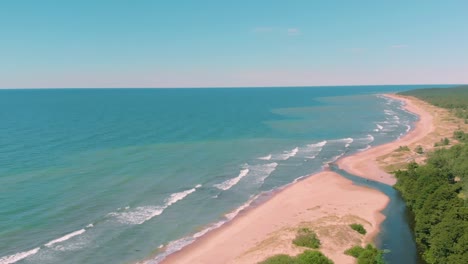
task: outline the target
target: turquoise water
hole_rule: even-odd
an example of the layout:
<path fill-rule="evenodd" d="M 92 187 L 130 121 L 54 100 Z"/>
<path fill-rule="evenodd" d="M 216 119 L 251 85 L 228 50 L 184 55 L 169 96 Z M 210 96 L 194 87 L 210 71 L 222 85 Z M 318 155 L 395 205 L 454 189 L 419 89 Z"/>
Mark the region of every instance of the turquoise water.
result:
<path fill-rule="evenodd" d="M 154 263 L 232 218 L 260 195 L 292 182 L 298 178 L 321 170 L 323 165 L 344 155 L 395 139 L 407 132 L 416 117 L 402 110 L 400 102 L 383 98 L 377 94 L 413 89 L 414 86 L 358 86 L 348 87 L 217 89 L 140 89 L 0 90 L 0 239 L 0 263 L 131 263 L 143 260 Z"/>

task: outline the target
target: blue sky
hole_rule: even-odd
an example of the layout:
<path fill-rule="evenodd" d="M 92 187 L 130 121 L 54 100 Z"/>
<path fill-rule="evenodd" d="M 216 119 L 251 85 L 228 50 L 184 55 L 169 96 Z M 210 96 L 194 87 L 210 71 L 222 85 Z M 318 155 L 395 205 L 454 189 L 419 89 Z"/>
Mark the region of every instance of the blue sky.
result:
<path fill-rule="evenodd" d="M 5 0 L 0 2 L 0 88 L 83 87 L 195 87 L 345 85 L 376 84 L 407 84 L 468 83 L 468 0 L 363 1 L 263 0 L 236 1 L 206 0 L 151 0 L 82 0 L 78 1 L 48 0 Z"/>

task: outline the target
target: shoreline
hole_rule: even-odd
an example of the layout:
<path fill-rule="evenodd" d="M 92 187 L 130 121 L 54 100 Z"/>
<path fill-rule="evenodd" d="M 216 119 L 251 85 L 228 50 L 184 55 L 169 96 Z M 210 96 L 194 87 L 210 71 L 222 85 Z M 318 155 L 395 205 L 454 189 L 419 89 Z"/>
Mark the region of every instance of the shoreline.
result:
<path fill-rule="evenodd" d="M 434 131 L 433 119 L 432 115 L 416 105 L 411 99 L 393 94 L 384 94 L 384 96 L 405 102 L 404 109 L 409 112 L 417 115 L 419 119 L 415 123 L 414 128 L 409 131 L 400 138 L 396 140 L 380 145 L 372 147 L 364 151 L 352 154 L 352 155 L 341 158 L 336 163 L 339 167 L 351 174 L 364 178 L 380 182 L 389 185 L 394 185 L 396 182 L 396 178 L 392 175 L 384 171 L 379 165 L 377 161 L 378 157 L 391 153 L 400 146 L 409 145 L 415 143 Z"/>
<path fill-rule="evenodd" d="M 267 200 L 256 206 L 243 211 L 233 220 L 216 229 L 209 232 L 184 248 L 167 256 L 161 263 L 167 264 L 174 263 L 256 263 L 276 254 L 284 254 L 295 255 L 300 253 L 305 249 L 292 246 L 291 242 L 294 236 L 294 228 L 310 224 L 313 230 L 320 228 L 320 221 L 346 232 L 346 228 L 350 223 L 350 218 L 364 225 L 368 232 L 364 237 L 354 237 L 352 232 L 345 234 L 353 238 L 347 241 L 340 241 L 337 246 L 336 238 L 327 236 L 317 232 L 322 242 L 322 247 L 320 251 L 329 257 L 336 263 L 354 263 L 355 259 L 343 254 L 344 250 L 358 243 L 362 245 L 373 240 L 380 231 L 380 225 L 386 217 L 382 213 L 389 203 L 389 198 L 379 191 L 365 187 L 354 185 L 352 181 L 347 179 L 336 173 L 325 170 L 290 184 L 275 193 Z M 399 145 L 410 144 L 419 140 L 433 130 L 432 116 L 422 109 L 417 107 L 410 99 L 386 93 L 384 96 L 403 101 L 404 109 L 419 116 L 419 120 L 415 122 L 414 128 L 399 139 L 358 152 L 341 158 L 335 162 L 341 169 L 360 177 L 392 185 L 396 182 L 395 178 L 381 169 L 377 163 L 376 158 L 394 151 Z M 279 237 L 288 237 L 289 242 L 277 241 L 273 244 L 271 240 L 269 246 L 262 246 L 265 242 L 273 239 L 279 231 Z M 281 215 L 277 214 L 281 209 Z"/>

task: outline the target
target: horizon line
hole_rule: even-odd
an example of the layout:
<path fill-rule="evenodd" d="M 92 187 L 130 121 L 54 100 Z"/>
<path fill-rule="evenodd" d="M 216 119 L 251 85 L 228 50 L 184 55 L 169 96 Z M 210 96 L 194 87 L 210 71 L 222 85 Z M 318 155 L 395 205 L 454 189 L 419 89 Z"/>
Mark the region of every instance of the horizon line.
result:
<path fill-rule="evenodd" d="M 440 83 L 436 84 L 432 83 L 433 84 L 361 84 L 339 85 L 291 85 L 293 86 L 288 85 L 284 86 L 280 85 L 268 86 L 199 86 L 187 87 L 183 86 L 171 87 L 110 87 L 0 87 L 0 90 L 50 90 L 81 89 L 237 89 L 260 88 L 303 88 L 334 87 L 346 87 L 369 86 L 401 86 L 405 85 L 410 86 L 431 86 L 429 85 L 439 86 L 443 85 L 456 86 L 468 85 L 468 83 Z"/>

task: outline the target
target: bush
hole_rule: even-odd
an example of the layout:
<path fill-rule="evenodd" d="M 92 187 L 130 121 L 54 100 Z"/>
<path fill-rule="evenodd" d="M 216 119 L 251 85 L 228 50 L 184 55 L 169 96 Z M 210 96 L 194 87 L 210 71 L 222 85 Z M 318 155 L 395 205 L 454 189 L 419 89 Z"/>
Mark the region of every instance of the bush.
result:
<path fill-rule="evenodd" d="M 415 152 L 419 154 L 423 154 L 424 152 L 424 151 L 421 145 L 419 145 L 415 148 Z"/>
<path fill-rule="evenodd" d="M 359 257 L 359 256 L 364 250 L 365 249 L 360 246 L 355 246 L 349 249 L 344 252 L 347 256 L 348 255 L 352 256 L 356 258 Z"/>
<path fill-rule="evenodd" d="M 354 230 L 361 234 L 363 234 L 363 235 L 367 233 L 367 232 L 364 227 L 360 224 L 351 224 L 350 227 Z"/>
<path fill-rule="evenodd" d="M 302 228 L 298 230 L 296 237 L 293 241 L 293 244 L 304 247 L 313 248 L 315 249 L 320 247 L 320 241 L 317 236 L 314 232 L 307 228 Z"/>
<path fill-rule="evenodd" d="M 260 264 L 291 264 L 295 263 L 295 259 L 292 257 L 284 254 L 280 254 L 278 255 L 277 255 L 270 257 L 267 259 L 259 263 Z"/>
<path fill-rule="evenodd" d="M 453 137 L 459 141 L 462 142 L 468 142 L 468 133 L 466 133 L 460 130 L 453 132 Z"/>
<path fill-rule="evenodd" d="M 294 264 L 333 264 L 333 262 L 327 257 L 320 252 L 318 251 L 312 251 L 308 250 L 303 253 L 297 256 L 295 261 Z"/>
<path fill-rule="evenodd" d="M 409 151 L 410 151 L 409 147 L 407 146 L 399 146 L 399 147 L 396 151 L 400 152 Z"/>
<path fill-rule="evenodd" d="M 450 142 L 448 138 L 444 138 L 439 141 L 441 142 L 436 142 L 434 145 L 434 147 L 442 146 L 446 146 L 449 145 Z"/>
<path fill-rule="evenodd" d="M 308 250 L 295 257 L 290 256 L 282 254 L 273 256 L 259 263 L 260 264 L 334 264 L 331 260 L 320 252 Z"/>
<path fill-rule="evenodd" d="M 369 244 L 364 248 L 363 248 L 359 246 L 355 246 L 349 249 L 344 252 L 346 254 L 354 257 L 357 258 L 357 263 L 360 264 L 383 264 L 385 263 L 383 259 L 383 251 L 376 248 L 370 244 Z"/>

